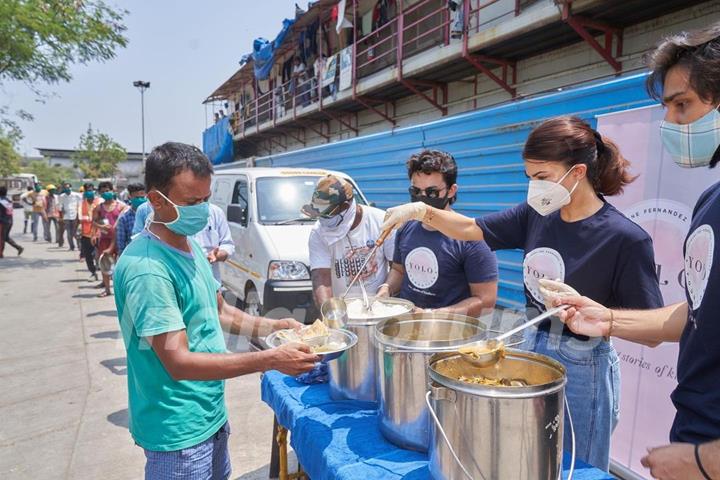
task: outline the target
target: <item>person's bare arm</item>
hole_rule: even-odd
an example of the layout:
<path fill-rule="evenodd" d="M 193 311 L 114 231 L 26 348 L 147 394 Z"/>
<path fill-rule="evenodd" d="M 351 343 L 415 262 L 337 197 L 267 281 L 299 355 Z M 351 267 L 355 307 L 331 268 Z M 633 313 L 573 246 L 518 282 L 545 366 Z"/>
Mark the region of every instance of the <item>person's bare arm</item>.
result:
<path fill-rule="evenodd" d="M 673 443 L 665 446 L 648 449 L 648 454 L 641 459 L 642 465 L 649 469 L 652 477 L 663 480 L 702 480 L 706 478 L 701 471 L 695 453 L 696 446 L 688 443 Z M 720 439 L 698 445 L 698 455 L 701 463 L 708 477 L 714 479 L 720 478 Z"/>
<path fill-rule="evenodd" d="M 475 317 L 480 316 L 484 310 L 491 309 L 495 306 L 497 295 L 497 281 L 489 281 L 491 282 L 473 283 L 469 284 L 471 296 L 453 305 L 437 309 L 437 311 L 459 314 Z"/>
<path fill-rule="evenodd" d="M 316 306 L 320 308 L 324 302 L 333 296 L 331 281 L 331 271 L 329 268 L 311 269 L 311 277 L 313 289 L 313 295 Z"/>
<path fill-rule="evenodd" d="M 286 318 L 275 320 L 264 317 L 258 317 L 250 315 L 243 311 L 225 302 L 221 294 L 217 293 L 219 318 L 222 329 L 232 334 L 248 336 L 255 338 L 266 336 L 276 330 L 302 327 L 302 324 L 291 318 Z"/>
<path fill-rule="evenodd" d="M 397 263 L 393 262 L 387 277 L 385 284 L 381 285 L 376 294 L 376 296 L 383 297 L 391 297 L 400 292 L 405 272 L 403 266 Z"/>
<path fill-rule="evenodd" d="M 290 375 L 296 375 L 311 370 L 319 359 L 318 355 L 312 354 L 308 346 L 300 344 L 290 344 L 260 352 L 238 353 L 202 353 L 189 351 L 186 330 L 178 330 L 172 332 L 164 333 L 146 338 L 168 373 L 175 381 L 188 380 L 204 381 L 229 379 L 246 374 L 271 370 L 277 370 Z"/>
<path fill-rule="evenodd" d="M 654 347 L 663 342 L 678 342 L 687 323 L 687 314 L 688 304 L 684 302 L 657 309 L 647 310 L 627 310 L 609 309 L 586 297 L 570 296 L 565 296 L 555 300 L 554 305 L 566 304 L 572 306 L 558 315 L 569 327 L 575 333 L 593 337 L 610 335 L 630 341 Z"/>

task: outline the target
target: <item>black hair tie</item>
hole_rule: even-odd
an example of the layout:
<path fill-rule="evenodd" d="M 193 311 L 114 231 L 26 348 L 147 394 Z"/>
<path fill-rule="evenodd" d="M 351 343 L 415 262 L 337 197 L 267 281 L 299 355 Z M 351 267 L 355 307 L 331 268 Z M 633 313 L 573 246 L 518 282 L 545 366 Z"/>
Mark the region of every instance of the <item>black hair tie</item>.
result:
<path fill-rule="evenodd" d="M 604 142 L 600 133 L 595 130 L 592 130 L 595 141 L 597 153 L 599 157 L 604 151 L 605 151 L 606 147 Z"/>

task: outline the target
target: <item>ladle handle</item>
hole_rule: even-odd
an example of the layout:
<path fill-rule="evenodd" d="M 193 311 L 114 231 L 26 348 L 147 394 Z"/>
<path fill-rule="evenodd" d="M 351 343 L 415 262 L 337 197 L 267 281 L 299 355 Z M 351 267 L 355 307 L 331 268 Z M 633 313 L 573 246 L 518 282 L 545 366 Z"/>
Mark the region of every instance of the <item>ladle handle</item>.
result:
<path fill-rule="evenodd" d="M 537 316 L 515 328 L 496 337 L 495 340 L 499 341 L 503 341 L 508 338 L 517 333 L 544 320 L 559 313 L 564 310 L 568 308 L 568 305 L 561 305 L 561 306 L 551 309 L 542 314 Z"/>
<path fill-rule="evenodd" d="M 392 232 L 392 228 L 386 230 L 384 230 L 374 244 L 378 247 L 382 245 L 387 238 Z"/>

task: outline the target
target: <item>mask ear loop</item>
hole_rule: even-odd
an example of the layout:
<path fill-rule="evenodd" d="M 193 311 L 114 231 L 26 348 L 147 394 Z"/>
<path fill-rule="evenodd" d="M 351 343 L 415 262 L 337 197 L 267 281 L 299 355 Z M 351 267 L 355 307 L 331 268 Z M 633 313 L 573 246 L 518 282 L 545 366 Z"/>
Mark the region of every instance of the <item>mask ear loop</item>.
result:
<path fill-rule="evenodd" d="M 154 220 L 154 211 L 148 216 L 145 227 L 149 232 L 148 225 L 148 220 L 150 224 L 154 223 L 158 224 L 162 224 L 166 226 L 171 225 L 178 221 L 180 218 L 180 213 L 178 209 L 176 204 L 173 202 L 165 195 L 159 190 L 154 190 L 159 194 L 174 207 L 176 213 L 176 217 L 173 221 L 169 222 L 165 222 L 159 221 Z"/>

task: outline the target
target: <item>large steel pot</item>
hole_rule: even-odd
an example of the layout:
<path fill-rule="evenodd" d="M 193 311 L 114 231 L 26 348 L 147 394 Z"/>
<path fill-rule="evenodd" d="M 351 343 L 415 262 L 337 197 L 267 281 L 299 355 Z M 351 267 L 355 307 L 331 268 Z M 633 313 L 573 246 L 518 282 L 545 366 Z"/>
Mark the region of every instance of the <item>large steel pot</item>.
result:
<path fill-rule="evenodd" d="M 468 364 L 456 353 L 437 354 L 430 359 L 429 374 L 431 381 L 429 402 L 444 433 L 433 423 L 431 430 L 430 462 L 429 466 L 432 477 L 437 480 L 465 479 L 469 476 L 474 479 L 557 480 L 562 469 L 562 449 L 563 445 L 565 370 L 561 364 L 546 356 L 524 351 L 508 349 L 505 358 L 493 366 L 481 368 Z M 471 377 L 481 375 L 487 378 L 514 380 L 513 384 L 518 385 L 518 379 L 527 386 L 489 386 L 457 380 L 461 376 Z"/>
<path fill-rule="evenodd" d="M 428 361 L 432 355 L 439 352 L 456 351 L 460 346 L 486 338 L 485 325 L 476 318 L 460 315 L 434 312 L 407 315 L 382 321 L 375 326 L 378 355 L 378 395 L 380 419 L 380 429 L 387 440 L 403 448 L 421 451 L 428 451 L 430 420 L 425 400 L 429 380 L 427 374 Z"/>
<path fill-rule="evenodd" d="M 344 328 L 354 333 L 358 338 L 357 345 L 348 351 L 336 361 L 329 364 L 329 389 L 331 398 L 335 400 L 355 400 L 377 402 L 377 351 L 373 333 L 374 326 L 379 322 L 394 317 L 390 316 L 374 316 L 367 318 L 354 318 L 350 315 Z M 404 306 L 407 313 L 414 309 L 414 305 L 411 301 L 393 298 L 381 298 L 382 303 Z M 347 297 L 346 304 L 355 299 L 354 297 Z M 370 300 L 371 304 L 376 298 L 371 296 Z"/>

